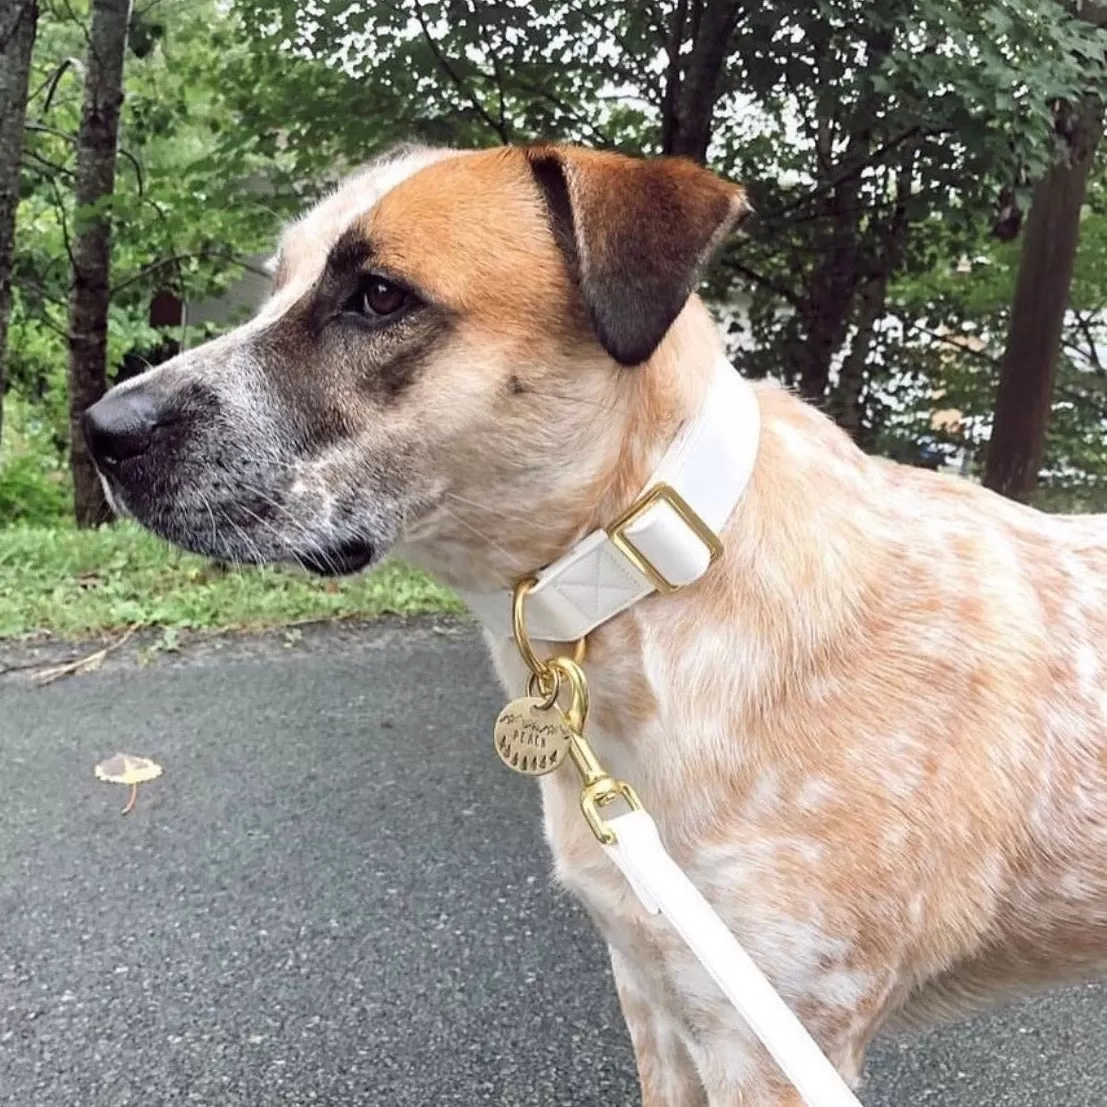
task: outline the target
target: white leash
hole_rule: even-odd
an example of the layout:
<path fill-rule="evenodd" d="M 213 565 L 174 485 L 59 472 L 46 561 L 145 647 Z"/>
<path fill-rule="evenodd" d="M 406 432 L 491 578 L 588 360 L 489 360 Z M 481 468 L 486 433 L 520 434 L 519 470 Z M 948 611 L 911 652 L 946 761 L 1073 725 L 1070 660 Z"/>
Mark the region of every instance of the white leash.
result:
<path fill-rule="evenodd" d="M 862 1107 L 856 1097 L 796 1017 L 709 904 L 665 850 L 652 817 L 645 810 L 635 810 L 607 821 L 617 841 L 602 848 L 619 867 L 649 914 L 664 916 L 694 953 L 803 1098 L 808 1107 Z"/>

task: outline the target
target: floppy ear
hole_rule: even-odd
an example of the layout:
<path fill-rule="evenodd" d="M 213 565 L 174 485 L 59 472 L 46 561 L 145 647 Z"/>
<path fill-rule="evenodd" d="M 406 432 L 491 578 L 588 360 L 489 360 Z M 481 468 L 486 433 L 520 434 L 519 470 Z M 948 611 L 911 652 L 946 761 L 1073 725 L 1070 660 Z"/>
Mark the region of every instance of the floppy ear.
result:
<path fill-rule="evenodd" d="M 525 150 L 531 169 L 548 207 L 553 232 L 577 282 L 595 332 L 602 346 L 619 364 L 638 365 L 652 355 L 697 284 L 703 268 L 726 233 L 748 209 L 743 190 L 690 161 L 679 158 L 640 159 L 572 147 L 534 146 Z"/>

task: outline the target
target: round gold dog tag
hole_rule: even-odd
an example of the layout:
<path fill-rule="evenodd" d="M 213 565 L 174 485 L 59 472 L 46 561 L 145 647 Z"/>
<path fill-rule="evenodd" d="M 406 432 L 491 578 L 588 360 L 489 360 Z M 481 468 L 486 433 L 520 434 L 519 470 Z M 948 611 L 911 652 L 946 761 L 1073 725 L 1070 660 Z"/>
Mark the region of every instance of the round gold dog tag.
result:
<path fill-rule="evenodd" d="M 542 697 L 525 697 L 509 703 L 500 714 L 494 727 L 494 745 L 499 756 L 509 768 L 526 775 L 539 776 L 551 772 L 561 764 L 569 750 L 572 732 L 562 712 Z"/>

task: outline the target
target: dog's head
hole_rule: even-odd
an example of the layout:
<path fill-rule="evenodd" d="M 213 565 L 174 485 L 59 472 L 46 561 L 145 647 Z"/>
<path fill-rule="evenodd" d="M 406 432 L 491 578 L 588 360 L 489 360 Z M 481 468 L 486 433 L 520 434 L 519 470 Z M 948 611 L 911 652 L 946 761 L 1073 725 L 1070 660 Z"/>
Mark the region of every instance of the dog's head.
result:
<path fill-rule="evenodd" d="M 463 547 L 470 508 L 513 520 L 552 497 L 597 479 L 627 414 L 620 398 L 682 312 L 711 250 L 744 209 L 741 190 L 691 163 L 672 159 L 641 160 L 565 147 L 547 146 L 464 152 L 405 147 L 366 167 L 287 231 L 277 256 L 272 296 L 249 323 L 112 390 L 85 414 L 85 436 L 115 505 L 176 544 L 228 560 L 297 562 L 321 572 L 349 572 L 371 563 L 401 540 L 435 539 Z"/>

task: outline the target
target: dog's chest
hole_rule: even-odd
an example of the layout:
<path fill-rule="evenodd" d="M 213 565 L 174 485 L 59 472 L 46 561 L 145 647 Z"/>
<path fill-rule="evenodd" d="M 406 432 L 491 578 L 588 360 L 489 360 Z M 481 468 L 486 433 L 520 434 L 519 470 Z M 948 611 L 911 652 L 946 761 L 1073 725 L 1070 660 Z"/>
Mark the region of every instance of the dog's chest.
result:
<path fill-rule="evenodd" d="M 679 864 L 785 998 L 804 1007 L 813 1019 L 852 1012 L 881 982 L 859 965 L 853 940 L 825 925 L 828 916 L 819 887 L 808 884 L 800 902 L 787 866 L 775 866 L 772 848 L 753 834 L 690 849 L 669 847 Z M 558 881 L 582 903 L 608 944 L 635 975 L 635 988 L 658 1004 L 671 1003 L 676 995 L 686 1016 L 695 1011 L 703 1024 L 745 1032 L 739 1018 L 665 918 L 647 914 L 614 863 L 606 856 L 580 817 L 576 781 L 557 773 L 542 783 L 545 829 Z"/>
<path fill-rule="evenodd" d="M 655 709 L 649 721 L 634 718 L 631 674 L 626 667 L 593 666 L 594 710 L 586 732 L 606 771 L 635 787 L 658 824 L 666 847 L 781 993 L 791 1000 L 812 999 L 820 1009 L 850 1010 L 875 982 L 859 968 L 852 936 L 828 924 L 834 915 L 829 892 L 818 880 L 823 847 L 798 821 L 789 819 L 785 790 L 773 784 L 771 771 L 764 781 L 746 780 L 744 796 L 723 820 L 701 817 L 709 805 L 718 808 L 728 794 L 706 767 L 706 748 L 741 748 L 722 696 L 678 699 L 665 695 L 669 680 L 651 681 Z M 728 1025 L 738 1018 L 665 919 L 648 915 L 614 863 L 605 854 L 580 814 L 581 781 L 569 764 L 541 780 L 545 832 L 558 882 L 581 902 L 608 944 L 642 974 L 637 986 L 661 1003 L 682 995 L 681 1007 L 711 1012 L 711 1018 Z M 496 658 L 507 689 L 524 683 L 515 658 L 506 650 Z M 809 782 L 796 790 L 797 803 L 821 800 Z"/>

